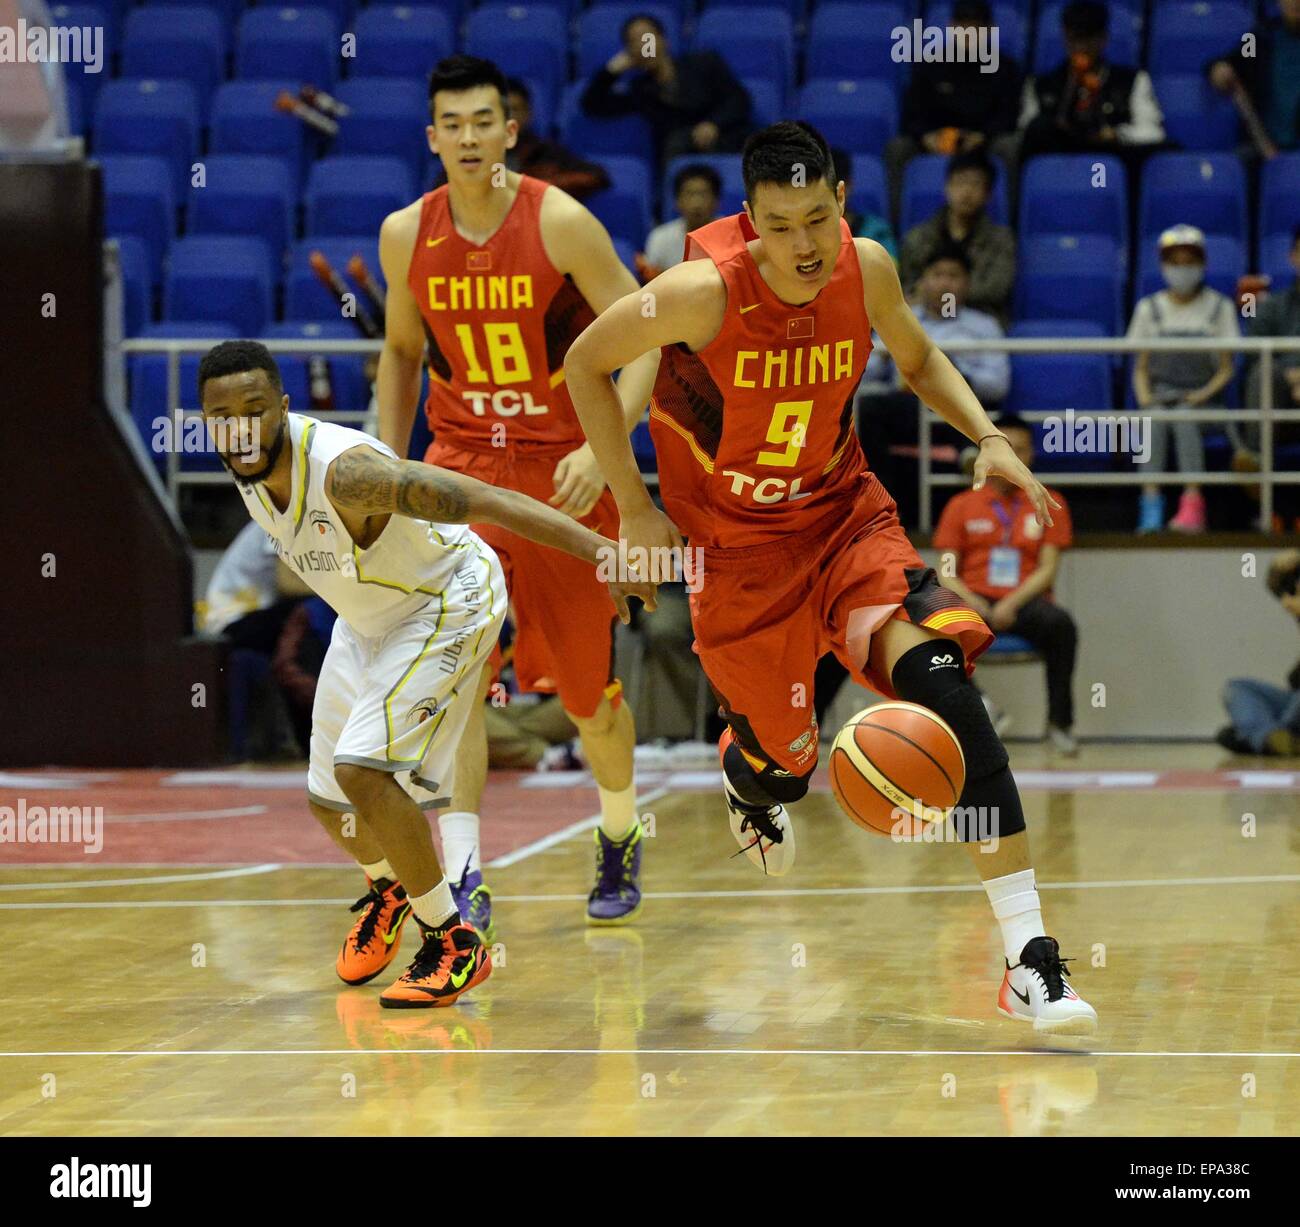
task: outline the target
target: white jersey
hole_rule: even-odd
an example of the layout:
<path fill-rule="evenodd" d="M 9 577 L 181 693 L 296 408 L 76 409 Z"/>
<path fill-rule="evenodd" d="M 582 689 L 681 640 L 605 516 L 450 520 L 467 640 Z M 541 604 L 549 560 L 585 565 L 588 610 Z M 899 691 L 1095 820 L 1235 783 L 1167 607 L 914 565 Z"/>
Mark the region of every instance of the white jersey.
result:
<path fill-rule="evenodd" d="M 359 549 L 323 489 L 327 470 L 336 456 L 356 446 L 367 446 L 391 458 L 396 454 L 378 439 L 357 430 L 290 412 L 285 445 L 292 453 L 292 487 L 288 506 L 282 514 L 276 510 L 261 484 L 237 483 L 253 520 L 269 534 L 281 559 L 354 630 L 364 637 L 378 637 L 440 600 L 467 553 L 491 556 L 490 548 L 466 526 L 434 523 L 393 514 L 378 540 L 366 550 Z"/>

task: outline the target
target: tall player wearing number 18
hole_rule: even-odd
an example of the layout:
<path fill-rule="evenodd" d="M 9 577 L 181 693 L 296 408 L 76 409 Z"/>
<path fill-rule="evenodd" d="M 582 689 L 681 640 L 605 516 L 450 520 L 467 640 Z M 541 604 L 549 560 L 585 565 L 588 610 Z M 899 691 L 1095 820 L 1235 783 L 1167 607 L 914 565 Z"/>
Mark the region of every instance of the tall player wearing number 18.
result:
<path fill-rule="evenodd" d="M 680 547 L 679 526 L 703 552 L 701 585 L 690 601 L 698 655 L 729 722 L 720 747 L 732 831 L 751 861 L 766 873 L 786 873 L 794 859 L 794 828 L 785 806 L 805 796 L 818 756 L 818 727 L 808 701 L 819 656 L 831 650 L 861 684 L 936 711 L 956 733 L 967 766 L 960 828 L 1000 924 L 1007 964 L 997 1007 L 1042 1031 L 1086 1032 L 1095 1026 L 1095 1012 L 1070 988 L 1056 941 L 1046 935 L 1028 852 L 1023 811 L 1007 754 L 969 677 L 975 659 L 993 639 L 983 619 L 926 567 L 902 531 L 892 498 L 868 469 L 854 431 L 853 401 L 876 329 L 919 398 L 980 445 L 976 484 L 994 471 L 1025 491 L 1041 521 L 1050 523 L 1049 497 L 988 418 L 958 371 L 927 337 L 903 299 L 892 261 L 879 243 L 853 237 L 843 219 L 844 191 L 823 137 L 806 124 L 786 122 L 753 135 L 742 156 L 747 212 L 711 223 L 688 235 L 687 260 L 649 283 L 656 310 L 644 312 L 636 296 L 622 300 L 592 324 L 571 348 L 567 368 L 576 408 L 620 508 L 628 552 Z M 664 357 L 651 411 L 665 513 L 654 508 L 622 431 L 609 374 L 657 345 Z"/>
<path fill-rule="evenodd" d="M 505 157 L 517 138 L 517 122 L 506 115 L 506 80 L 494 63 L 456 55 L 437 64 L 430 81 L 429 147 L 441 158 L 448 183 L 386 218 L 379 240 L 387 284 L 386 335 L 376 383 L 381 438 L 402 455 L 408 446 L 426 346 L 429 366 L 428 420 L 435 437 L 425 461 L 547 501 L 599 533 L 616 533 L 618 512 L 576 418 L 564 380 L 567 347 L 596 314 L 637 287 L 598 220 L 561 189 L 505 169 Z M 613 673 L 613 605 L 591 569 L 487 524 L 475 529 L 496 551 L 505 570 L 516 624 L 514 667 L 522 690 L 555 690 L 576 726 L 600 793 L 596 883 L 586 913 L 591 924 L 619 924 L 631 919 L 640 905 L 641 830 L 635 809 L 633 720 Z M 491 928 L 490 895 L 482 883 L 477 816 L 486 774 L 486 736 L 480 700 L 464 738 L 451 811 L 439 820 L 461 907 L 483 933 Z M 654 352 L 629 365 L 620 382 L 622 430 L 627 434 L 640 418 L 653 386 L 659 356 Z M 480 694 L 486 694 L 491 677 L 485 668 Z"/>

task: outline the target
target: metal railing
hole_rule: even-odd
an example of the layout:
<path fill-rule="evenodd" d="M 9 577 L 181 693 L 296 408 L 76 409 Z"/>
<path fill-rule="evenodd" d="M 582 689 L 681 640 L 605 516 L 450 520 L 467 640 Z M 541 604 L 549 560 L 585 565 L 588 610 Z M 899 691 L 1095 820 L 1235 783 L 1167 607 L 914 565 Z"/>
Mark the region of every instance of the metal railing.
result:
<path fill-rule="evenodd" d="M 1032 422 L 1057 420 L 1070 411 L 1074 421 L 1155 418 L 1168 422 L 1260 422 L 1260 473 L 1179 472 L 1052 472 L 1049 479 L 1054 486 L 1108 486 L 1259 483 L 1261 490 L 1261 515 L 1264 526 L 1271 525 L 1275 485 L 1300 484 L 1300 472 L 1274 472 L 1274 425 L 1280 422 L 1300 422 L 1300 409 L 1277 409 L 1273 402 L 1274 353 L 1300 351 L 1300 338 L 1243 338 L 1229 339 L 1161 338 L 1009 338 L 994 340 L 951 340 L 941 347 L 946 354 L 1004 352 L 1011 354 L 1186 352 L 1227 352 L 1260 356 L 1260 406 L 1255 409 L 1089 409 L 1026 411 L 1019 415 Z M 121 342 L 122 353 L 161 353 L 167 356 L 167 401 L 170 411 L 197 415 L 198 410 L 184 410 L 181 402 L 180 355 L 205 352 L 215 343 L 210 340 L 135 338 Z M 931 453 L 933 414 L 919 410 L 919 471 L 921 530 L 929 533 L 933 526 L 931 499 L 935 487 L 967 485 L 969 479 L 961 474 L 934 474 Z M 359 338 L 355 340 L 270 339 L 262 342 L 273 353 L 329 355 L 379 354 L 382 341 Z M 221 484 L 229 480 L 225 472 L 181 472 L 179 449 L 168 448 L 166 486 L 174 504 L 181 485 Z M 365 422 L 370 410 L 331 412 L 331 420 Z"/>
<path fill-rule="evenodd" d="M 1169 422 L 1260 422 L 1259 473 L 1173 471 L 1161 474 L 1134 469 L 1127 472 L 1050 472 L 1051 486 L 1210 485 L 1259 484 L 1261 519 L 1267 531 L 1272 522 L 1275 486 L 1300 484 L 1300 471 L 1277 473 L 1274 468 L 1274 425 L 1281 422 L 1300 422 L 1300 409 L 1278 409 L 1274 404 L 1273 387 L 1274 353 L 1300 351 L 1300 337 L 1224 338 L 1011 338 L 992 340 L 951 340 L 940 346 L 947 355 L 986 352 L 1017 354 L 1203 352 L 1259 355 L 1259 408 L 1163 409 L 1093 409 L 1083 408 L 1023 411 L 1017 415 L 1031 422 L 1057 421 L 1070 412 L 1073 422 L 1145 419 Z M 919 448 L 920 527 L 925 533 L 933 530 L 932 495 L 935 486 L 968 486 L 970 478 L 962 474 L 934 474 L 931 453 L 934 414 L 919 408 Z"/>

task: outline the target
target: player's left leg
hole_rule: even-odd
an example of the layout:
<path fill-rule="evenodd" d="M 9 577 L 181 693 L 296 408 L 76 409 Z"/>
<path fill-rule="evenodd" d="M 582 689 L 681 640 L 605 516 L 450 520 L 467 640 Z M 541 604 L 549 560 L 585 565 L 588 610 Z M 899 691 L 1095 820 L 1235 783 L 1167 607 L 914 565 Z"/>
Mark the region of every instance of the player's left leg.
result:
<path fill-rule="evenodd" d="M 968 680 L 964 647 L 948 632 L 914 624 L 893 616 L 872 635 L 868 660 L 869 672 L 888 681 L 899 698 L 931 708 L 946 721 L 958 738 L 966 763 L 966 782 L 955 812 L 957 832 L 965 842 L 988 896 L 1003 937 L 1006 969 L 997 1008 L 1009 1017 L 1031 1023 L 1036 1030 L 1063 1033 L 1089 1033 L 1096 1027 L 1096 1013 L 1066 982 L 1068 972 L 1055 939 L 1046 935 L 1029 855 L 1023 808 L 1005 749 L 974 686 Z"/>
<path fill-rule="evenodd" d="M 583 752 L 596 783 L 600 800 L 600 822 L 595 835 L 597 847 L 597 881 L 588 898 L 587 923 L 603 925 L 628 923 L 639 912 L 641 902 L 640 875 L 643 832 L 636 809 L 634 773 L 635 724 L 628 704 L 623 701 L 621 683 L 616 681 L 606 686 L 593 713 L 584 715 L 565 709 L 578 730 Z"/>

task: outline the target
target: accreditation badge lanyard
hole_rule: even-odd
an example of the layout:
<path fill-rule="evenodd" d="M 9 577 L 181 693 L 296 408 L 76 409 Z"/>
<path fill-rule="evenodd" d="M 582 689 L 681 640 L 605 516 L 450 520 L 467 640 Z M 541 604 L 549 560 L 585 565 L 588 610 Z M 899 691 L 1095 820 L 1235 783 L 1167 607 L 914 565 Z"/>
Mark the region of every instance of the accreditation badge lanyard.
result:
<path fill-rule="evenodd" d="M 1021 551 L 1010 545 L 1012 532 L 1013 516 L 1004 508 L 999 500 L 994 500 L 991 505 L 995 515 L 1002 526 L 1003 532 L 1002 544 L 989 549 L 987 584 L 993 588 L 1015 589 L 1020 583 Z"/>

